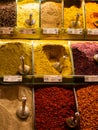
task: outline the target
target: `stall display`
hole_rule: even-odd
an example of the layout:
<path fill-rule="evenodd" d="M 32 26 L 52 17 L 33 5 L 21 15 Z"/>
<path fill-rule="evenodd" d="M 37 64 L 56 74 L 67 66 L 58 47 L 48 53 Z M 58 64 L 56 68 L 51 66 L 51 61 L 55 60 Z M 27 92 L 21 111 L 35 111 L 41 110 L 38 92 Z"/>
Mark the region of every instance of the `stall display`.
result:
<path fill-rule="evenodd" d="M 89 130 L 93 129 L 97 130 L 98 126 L 98 95 L 97 97 L 98 91 L 98 85 L 94 85 L 95 84 L 91 85 L 86 85 L 81 88 L 77 90 L 77 97 L 79 106 L 80 118 L 80 126 L 81 130 Z"/>
<path fill-rule="evenodd" d="M 72 66 L 70 54 L 70 50 L 67 42 L 65 41 L 49 40 L 51 41 L 47 40 L 41 40 L 39 41 L 35 40 L 34 43 L 34 74 L 37 75 L 62 75 L 60 74 L 65 75 L 71 75 L 73 73 L 72 70 Z M 61 53 L 58 53 L 59 52 Z"/>
<path fill-rule="evenodd" d="M 33 122 L 34 117 L 32 116 L 33 112 L 33 107 L 32 102 L 33 104 L 32 95 L 33 97 L 32 92 L 32 91 L 30 87 L 25 85 L 15 85 L 11 86 L 5 85 L 0 85 L 0 129 L 2 130 L 6 130 L 4 129 L 9 130 L 13 129 L 16 130 L 22 130 L 26 129 L 33 130 L 34 125 Z M 25 111 L 26 111 L 28 107 L 28 110 L 29 114 L 27 118 L 21 118 L 17 116 L 17 111 L 21 106 L 24 107 L 23 110 L 23 115 L 25 115 Z M 25 95 L 26 99 L 26 102 L 24 106 L 22 104 L 22 99 Z"/>
<path fill-rule="evenodd" d="M 3 0 L 1 1 L 0 2 L 0 27 L 15 27 L 17 23 L 17 9 L 16 0 L 5 0 L 7 1 Z"/>
<path fill-rule="evenodd" d="M 0 3 L 0 71 L 0 130 L 45 130 L 98 130 L 98 99 L 97 95 L 98 91 L 98 2 L 88 2 L 91 0 L 86 0 L 86 4 L 83 0 L 1 0 Z M 88 40 L 92 39 L 92 41 Z"/>
<path fill-rule="evenodd" d="M 36 126 L 37 130 L 44 130 L 42 129 L 46 130 L 48 129 L 55 130 L 53 129 L 58 130 L 67 130 L 71 129 L 67 126 L 66 122 L 66 119 L 71 116 L 74 116 L 75 110 L 75 103 L 73 91 L 69 89 L 64 89 L 66 88 L 59 86 L 61 87 L 54 86 L 52 87 L 46 86 L 43 88 L 35 89 L 35 116 Z"/>
<path fill-rule="evenodd" d="M 96 41 L 88 41 L 84 42 L 72 42 L 71 46 L 72 50 L 73 59 L 74 65 L 74 74 L 77 75 L 98 75 L 98 62 L 97 58 L 98 50 L 98 42 Z"/>
<path fill-rule="evenodd" d="M 0 61 L 3 61 L 1 62 L 0 63 L 0 74 L 1 76 L 6 75 L 13 75 L 22 74 L 21 71 L 25 71 L 22 73 L 27 74 L 32 74 L 32 41 L 30 41 L 26 40 L 28 41 L 21 40 L 23 41 L 19 40 L 0 40 Z M 26 72 L 25 69 L 25 67 L 26 68 Z M 28 73 L 24 73 L 27 72 L 28 71 Z M 27 69 L 29 69 L 29 71 L 28 70 Z M 24 59 L 21 59 L 22 58 Z"/>

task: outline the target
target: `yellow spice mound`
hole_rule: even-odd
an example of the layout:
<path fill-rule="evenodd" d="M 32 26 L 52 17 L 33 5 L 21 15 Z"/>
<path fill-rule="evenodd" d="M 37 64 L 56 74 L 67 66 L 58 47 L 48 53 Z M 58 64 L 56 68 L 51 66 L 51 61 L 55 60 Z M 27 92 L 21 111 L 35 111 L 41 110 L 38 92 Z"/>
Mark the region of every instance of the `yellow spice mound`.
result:
<path fill-rule="evenodd" d="M 74 6 L 69 7 L 71 8 L 64 8 L 64 26 L 65 28 L 69 28 L 71 26 L 71 22 L 76 20 L 76 16 L 78 12 L 80 15 L 79 19 L 80 23 L 80 26 L 77 28 L 83 28 L 84 26 L 83 19 L 83 15 L 82 8 L 77 8 Z"/>
<path fill-rule="evenodd" d="M 52 75 L 60 75 L 58 74 L 68 75 L 72 74 L 72 66 L 70 58 L 70 54 L 68 44 L 64 41 L 60 41 L 52 40 L 54 41 L 50 40 L 51 41 L 47 40 L 43 40 L 41 41 L 35 41 L 34 48 L 34 73 L 38 75 L 42 75 L 44 74 L 49 75 L 47 74 Z M 63 65 L 64 66 L 61 73 L 55 69 L 53 65 L 57 62 L 60 62 L 60 60 L 65 54 L 66 58 Z"/>
<path fill-rule="evenodd" d="M 18 3 L 17 12 L 17 26 L 19 27 L 28 28 L 26 27 L 31 28 L 39 28 L 39 4 L 37 3 L 28 3 L 22 4 L 24 3 Z M 35 24 L 31 26 L 27 25 L 25 21 L 30 18 L 29 17 L 30 14 L 32 14 L 32 17 L 35 22 Z"/>
<path fill-rule="evenodd" d="M 94 22 L 97 21 L 98 21 L 98 4 L 94 3 L 95 2 L 92 3 L 88 2 L 90 3 L 86 3 L 86 27 L 89 28 L 96 28 L 96 26 L 94 26 Z M 97 16 L 96 14 L 97 12 Z"/>
<path fill-rule="evenodd" d="M 41 5 L 41 27 L 44 28 L 49 28 L 53 27 L 53 28 L 57 27 L 61 27 L 62 21 L 62 12 L 61 3 L 51 2 L 46 2 L 42 4 Z"/>
<path fill-rule="evenodd" d="M 18 41 L 19 40 L 15 41 L 15 40 L 13 41 L 9 41 L 3 42 L 5 41 L 0 41 L 0 75 L 14 75 L 18 74 L 19 70 L 19 65 L 21 65 L 21 62 L 20 57 L 23 56 L 24 56 L 25 60 L 24 58 L 25 65 L 26 64 L 30 66 L 30 73 L 32 73 L 32 43 L 28 42 L 30 41 L 26 42 Z"/>

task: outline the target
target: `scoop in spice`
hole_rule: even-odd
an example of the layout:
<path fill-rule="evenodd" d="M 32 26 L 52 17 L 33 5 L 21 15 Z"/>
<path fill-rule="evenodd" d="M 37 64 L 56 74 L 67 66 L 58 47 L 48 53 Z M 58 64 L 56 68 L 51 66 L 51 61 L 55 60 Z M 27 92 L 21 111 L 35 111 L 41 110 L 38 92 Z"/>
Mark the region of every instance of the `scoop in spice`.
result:
<path fill-rule="evenodd" d="M 80 14 L 81 13 L 77 13 L 76 16 L 76 20 L 75 21 L 71 21 L 71 27 L 75 28 L 80 26 L 80 24 L 81 24 L 79 20 Z"/>
<path fill-rule="evenodd" d="M 33 19 L 33 15 L 31 13 L 29 16 L 29 19 L 26 20 L 25 23 L 30 26 L 33 26 L 31 25 L 35 24 L 35 20 Z"/>
<path fill-rule="evenodd" d="M 64 68 L 64 62 L 66 58 L 66 56 L 63 56 L 60 61 L 55 63 L 53 66 L 59 73 L 61 73 L 63 68 Z"/>
<path fill-rule="evenodd" d="M 19 70 L 20 74 L 28 74 L 30 70 L 30 66 L 29 66 L 25 64 L 24 63 L 24 57 L 22 56 L 20 57 L 21 63 L 20 67 L 19 65 Z"/>
<path fill-rule="evenodd" d="M 27 106 L 26 105 L 26 96 L 23 96 L 22 99 L 22 106 L 20 106 L 16 113 L 19 118 L 24 119 L 28 118 L 29 114 L 29 110 Z"/>
<path fill-rule="evenodd" d="M 68 117 L 66 120 L 66 124 L 69 126 L 67 127 L 74 128 L 78 125 L 79 121 L 80 116 L 79 118 L 79 112 L 76 112 L 73 118 L 73 115 L 72 117 Z"/>

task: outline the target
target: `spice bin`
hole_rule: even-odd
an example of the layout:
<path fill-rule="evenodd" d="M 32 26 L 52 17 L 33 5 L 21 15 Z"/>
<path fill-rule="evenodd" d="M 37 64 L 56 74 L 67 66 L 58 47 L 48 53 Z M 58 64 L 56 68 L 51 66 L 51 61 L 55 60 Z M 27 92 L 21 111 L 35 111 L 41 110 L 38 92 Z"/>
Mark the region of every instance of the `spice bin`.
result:
<path fill-rule="evenodd" d="M 86 34 L 86 39 L 93 40 L 98 40 L 98 13 L 97 8 L 98 10 L 98 5 L 97 1 L 89 2 L 91 1 L 85 3 L 86 20 L 86 31 L 87 29 Z"/>
<path fill-rule="evenodd" d="M 41 39 L 61 39 L 61 31 L 63 20 L 63 6 L 64 2 L 63 4 L 64 1 L 62 0 L 54 0 L 46 1 L 48 0 L 44 0 L 40 2 L 41 6 Z"/>
<path fill-rule="evenodd" d="M 64 17 L 62 33 L 62 39 L 73 39 L 71 40 L 78 39 L 84 39 L 85 24 L 85 20 L 84 7 L 84 3 L 83 1 L 80 7 L 75 6 L 75 5 L 68 7 L 64 7 Z"/>
<path fill-rule="evenodd" d="M 8 75 L 16 75 L 21 74 L 25 73 L 23 74 L 28 74 L 28 75 L 32 74 L 33 70 L 32 69 L 32 50 L 33 42 L 29 40 L 14 40 L 16 39 L 12 40 L 3 39 L 1 40 L 0 41 L 0 60 L 3 62 L 0 62 L 0 74 L 1 76 Z M 22 72 L 23 71 L 25 72 Z"/>
<path fill-rule="evenodd" d="M 82 130 L 89 129 L 93 129 L 97 130 L 98 126 L 98 95 L 97 97 L 98 91 L 98 82 L 97 84 L 95 83 L 90 83 L 87 85 L 83 85 L 83 86 L 81 85 L 76 89 L 78 102 L 78 107 L 80 115 L 80 129 Z"/>
<path fill-rule="evenodd" d="M 40 75 L 38 76 L 43 75 L 71 75 L 73 74 L 73 70 L 71 61 L 72 59 L 71 60 L 71 55 L 70 48 L 67 41 L 53 40 L 35 40 L 33 46 L 34 44 L 34 75 Z M 61 53 L 58 53 L 59 52 Z"/>
<path fill-rule="evenodd" d="M 98 45 L 98 41 L 84 41 L 86 42 L 82 41 L 73 41 L 71 42 L 70 43 L 70 44 L 72 52 L 73 57 L 74 73 L 76 75 L 98 75 L 98 69 L 97 71 L 98 65 L 97 61 Z"/>
<path fill-rule="evenodd" d="M 39 85 L 34 89 L 35 99 L 35 128 L 39 130 L 42 129 L 46 130 L 49 129 L 53 130 L 54 129 L 65 130 L 69 130 L 73 128 L 74 130 L 79 130 L 79 116 L 76 117 L 75 114 L 77 112 L 76 107 L 74 93 L 72 87 L 71 89 L 66 85 L 63 86 L 59 85 L 50 85 L 52 86 L 46 85 Z M 71 123 L 72 120 L 73 126 Z M 74 121 L 75 119 L 75 123 Z M 70 128 L 71 126 L 72 128 Z"/>
<path fill-rule="evenodd" d="M 23 130 L 25 129 L 34 130 L 34 122 L 33 119 L 34 121 L 33 113 L 34 115 L 33 104 L 33 100 L 32 96 L 33 97 L 31 85 L 20 85 L 22 84 L 13 85 L 9 84 L 11 85 L 0 85 L 0 129 L 2 130 L 6 129 L 7 130 L 15 129 L 13 130 Z M 24 97 L 25 99 L 25 100 L 23 99 Z"/>

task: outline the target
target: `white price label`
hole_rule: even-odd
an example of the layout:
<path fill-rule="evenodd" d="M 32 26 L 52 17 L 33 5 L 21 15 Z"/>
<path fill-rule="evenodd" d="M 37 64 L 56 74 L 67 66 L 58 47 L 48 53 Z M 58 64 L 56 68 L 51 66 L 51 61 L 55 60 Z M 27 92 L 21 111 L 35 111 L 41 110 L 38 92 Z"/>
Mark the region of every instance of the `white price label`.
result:
<path fill-rule="evenodd" d="M 43 34 L 58 34 L 59 33 L 59 29 L 57 28 L 43 28 Z"/>
<path fill-rule="evenodd" d="M 98 82 L 98 76 L 94 75 L 96 76 L 85 76 L 84 78 L 86 83 L 87 82 Z"/>
<path fill-rule="evenodd" d="M 16 76 L 4 76 L 4 77 L 3 81 L 6 82 L 22 82 L 22 76 L 14 75 Z"/>
<path fill-rule="evenodd" d="M 36 33 L 36 30 L 34 29 L 25 29 L 23 28 L 19 30 L 19 33 L 22 34 L 32 34 Z"/>
<path fill-rule="evenodd" d="M 0 34 L 13 34 L 14 30 L 12 27 L 1 27 L 0 30 Z"/>
<path fill-rule="evenodd" d="M 98 35 L 98 29 L 87 29 L 87 34 L 90 35 Z"/>
<path fill-rule="evenodd" d="M 83 29 L 78 28 L 80 29 L 68 28 L 68 31 L 67 29 L 68 34 L 80 34 L 80 36 L 83 32 Z"/>
<path fill-rule="evenodd" d="M 44 78 L 44 82 L 62 82 L 62 76 L 60 75 L 45 75 Z"/>

